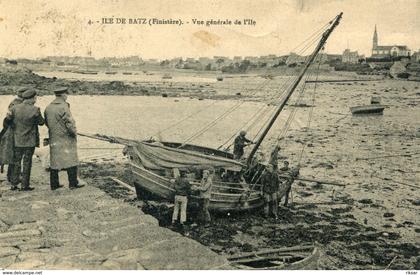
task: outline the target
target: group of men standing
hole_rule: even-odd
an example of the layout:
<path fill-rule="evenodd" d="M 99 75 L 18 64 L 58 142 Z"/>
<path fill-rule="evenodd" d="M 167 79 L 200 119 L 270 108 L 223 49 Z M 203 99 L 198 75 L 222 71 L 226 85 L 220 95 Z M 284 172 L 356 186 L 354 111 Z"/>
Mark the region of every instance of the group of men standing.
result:
<path fill-rule="evenodd" d="M 66 170 L 68 175 L 70 189 L 79 188 L 84 186 L 79 184 L 77 177 L 78 172 L 77 139 L 77 134 L 75 122 L 70 111 L 70 105 L 66 102 L 68 90 L 65 86 L 54 90 L 55 98 L 46 108 L 43 116 L 39 107 L 35 106 L 37 98 L 37 93 L 34 89 L 28 88 L 22 88 L 17 91 L 17 97 L 10 103 L 6 117 L 3 122 L 3 129 L 0 135 L 0 165 L 8 164 L 7 180 L 11 183 L 11 190 L 19 190 L 18 185 L 21 180 L 21 191 L 30 191 L 34 189 L 30 184 L 30 180 L 32 165 L 32 158 L 34 154 L 35 148 L 40 146 L 40 142 L 39 127 L 45 124 L 48 128 L 49 138 L 44 140 L 44 145 L 49 145 L 50 151 L 50 186 L 53 191 L 64 186 L 59 184 L 59 178 L 58 174 L 60 170 Z"/>
<path fill-rule="evenodd" d="M 196 186 L 192 185 L 188 179 L 185 171 L 178 172 L 180 171 L 175 168 L 174 173 L 175 180 L 174 181 L 175 196 L 174 201 L 174 208 L 172 218 L 172 224 L 175 224 L 179 219 L 180 226 L 184 225 L 187 219 L 187 207 L 189 199 L 194 191 L 199 192 L 200 204 L 200 210 L 199 219 L 202 224 L 207 225 L 211 222 L 211 217 L 209 211 L 209 205 L 210 201 L 213 182 L 213 177 L 214 171 L 211 169 L 204 169 L 202 172 L 202 178 L 200 182 L 200 185 Z"/>
<path fill-rule="evenodd" d="M 284 198 L 284 206 L 287 206 L 292 184 L 299 174 L 299 166 L 292 168 L 289 167 L 289 161 L 283 161 L 283 167 L 279 168 L 278 165 L 278 159 L 280 151 L 280 145 L 276 145 L 272 152 L 268 163 L 261 177 L 262 188 L 262 192 L 264 197 L 265 204 L 264 209 L 264 214 L 267 218 L 271 214 L 276 219 L 278 219 L 278 208 L 279 202 L 283 196 Z"/>

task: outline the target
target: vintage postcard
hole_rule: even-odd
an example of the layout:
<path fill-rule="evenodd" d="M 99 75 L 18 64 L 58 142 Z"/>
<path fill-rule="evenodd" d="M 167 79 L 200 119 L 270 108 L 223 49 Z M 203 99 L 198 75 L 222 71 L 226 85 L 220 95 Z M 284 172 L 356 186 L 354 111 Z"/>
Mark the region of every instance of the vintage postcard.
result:
<path fill-rule="evenodd" d="M 0 268 L 4 274 L 20 274 L 24 269 L 36 274 L 58 270 L 282 270 L 335 270 L 404 270 L 405 274 L 415 275 L 420 267 L 419 249 L 420 171 L 420 0 L 264 0 L 260 1 L 190 0 L 167 1 L 159 0 L 0 0 L 0 116 L 2 123 L 0 138 Z"/>

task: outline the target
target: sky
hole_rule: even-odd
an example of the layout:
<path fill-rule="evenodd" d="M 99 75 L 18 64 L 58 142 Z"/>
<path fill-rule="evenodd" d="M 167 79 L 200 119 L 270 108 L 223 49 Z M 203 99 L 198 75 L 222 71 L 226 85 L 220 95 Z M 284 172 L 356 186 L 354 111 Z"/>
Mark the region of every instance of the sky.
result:
<path fill-rule="evenodd" d="M 92 56 L 96 58 L 107 57 L 139 56 L 143 58 L 158 58 L 214 56 L 255 56 L 271 54 L 281 55 L 287 54 L 303 41 L 342 11 L 344 14 L 341 22 L 328 41 L 325 51 L 329 53 L 341 53 L 348 47 L 370 57 L 374 26 L 377 25 L 380 45 L 406 45 L 413 51 L 420 50 L 420 0 L 234 0 L 179 0 L 175 1 L 149 0 L 30 0 L 0 0 L 0 57 L 13 58 L 33 58 L 49 56 Z M 166 25 L 102 24 L 102 18 L 115 18 L 180 19 L 185 23 L 181 26 Z M 220 19 L 238 20 L 251 19 L 255 21 L 255 25 L 202 26 L 193 23 L 193 19 L 201 20 Z M 89 19 L 94 23 L 88 25 Z"/>

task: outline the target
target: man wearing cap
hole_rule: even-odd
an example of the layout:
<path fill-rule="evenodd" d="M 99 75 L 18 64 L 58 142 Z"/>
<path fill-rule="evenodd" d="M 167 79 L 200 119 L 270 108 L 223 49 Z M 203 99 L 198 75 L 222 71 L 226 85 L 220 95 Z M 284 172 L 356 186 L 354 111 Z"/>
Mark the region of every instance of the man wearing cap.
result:
<path fill-rule="evenodd" d="M 10 122 L 6 117 L 3 121 L 3 129 L 0 134 L 0 165 L 8 164 L 7 177 L 7 181 L 11 183 L 11 179 L 13 171 L 13 166 L 14 144 L 13 130 Z M 17 95 L 9 105 L 8 110 L 9 112 L 12 108 L 12 107 L 19 104 L 23 102 L 22 94 L 28 89 L 24 87 L 18 89 L 16 93 Z"/>
<path fill-rule="evenodd" d="M 288 201 L 289 195 L 291 191 L 291 187 L 295 180 L 299 175 L 300 170 L 300 166 L 298 165 L 295 167 L 290 168 L 289 166 L 289 162 L 288 161 L 284 161 L 284 166 L 280 169 L 281 177 L 283 177 L 282 190 L 282 195 L 284 194 L 285 201 L 284 202 L 284 206 L 288 206 Z M 279 200 L 281 200 L 281 196 L 279 196 Z"/>
<path fill-rule="evenodd" d="M 214 170 L 212 168 L 208 168 L 210 169 L 203 170 L 203 177 L 200 183 L 200 186 L 194 187 L 192 188 L 200 192 L 200 196 L 201 202 L 200 204 L 201 208 L 201 213 L 200 218 L 202 223 L 207 226 L 211 221 L 211 217 L 209 211 L 209 205 L 211 196 L 213 181 L 212 179 L 214 174 Z"/>
<path fill-rule="evenodd" d="M 240 131 L 240 134 L 235 138 L 234 143 L 234 149 L 233 153 L 234 155 L 234 159 L 238 160 L 241 159 L 244 153 L 244 147 L 247 145 L 252 144 L 254 143 L 250 140 L 246 138 L 246 131 Z"/>
<path fill-rule="evenodd" d="M 265 217 L 267 217 L 272 213 L 275 219 L 279 218 L 278 217 L 278 198 L 277 193 L 279 189 L 279 181 L 277 172 L 270 163 L 268 164 L 261 179 L 262 185 L 262 192 L 265 200 L 264 213 Z M 270 210 L 271 207 L 271 211 Z"/>
<path fill-rule="evenodd" d="M 11 103 L 9 104 L 8 108 L 9 110 L 14 106 L 23 102 L 23 97 L 22 97 L 24 92 L 28 90 L 28 88 L 26 87 L 22 87 L 18 89 L 16 93 L 17 97 L 13 99 Z"/>
<path fill-rule="evenodd" d="M 70 111 L 70 105 L 66 102 L 68 89 L 65 87 L 54 90 L 56 97 L 47 107 L 44 114 L 49 133 L 50 159 L 50 186 L 52 190 L 62 187 L 59 183 L 59 178 L 58 174 L 60 170 L 66 170 L 68 175 L 69 187 L 71 189 L 82 187 L 84 185 L 79 185 L 77 177 L 78 162 L 77 147 L 77 134 L 75 122 Z"/>
<path fill-rule="evenodd" d="M 44 125 L 44 120 L 41 114 L 39 107 L 34 106 L 36 99 L 36 90 L 29 89 L 22 94 L 23 102 L 12 107 L 7 116 L 7 120 L 11 123 L 14 134 L 14 146 L 15 146 L 13 162 L 14 165 L 11 180 L 12 186 L 12 190 L 17 190 L 18 186 L 22 159 L 23 161 L 23 170 L 21 191 L 30 191 L 34 189 L 30 185 L 30 177 L 32 165 L 32 158 L 35 148 L 39 146 L 39 136 L 38 125 Z"/>
<path fill-rule="evenodd" d="M 187 209 L 188 197 L 191 193 L 191 185 L 187 178 L 186 171 L 181 171 L 179 176 L 175 179 L 174 186 L 175 193 L 174 202 L 174 208 L 172 218 L 172 225 L 178 220 L 178 216 L 180 213 L 179 221 L 181 226 L 183 226 L 187 219 Z"/>
<path fill-rule="evenodd" d="M 281 149 L 279 145 L 276 145 L 272 152 L 271 153 L 269 161 L 269 165 L 270 163 L 273 167 L 275 171 L 276 170 L 278 169 L 278 161 L 280 149 Z"/>

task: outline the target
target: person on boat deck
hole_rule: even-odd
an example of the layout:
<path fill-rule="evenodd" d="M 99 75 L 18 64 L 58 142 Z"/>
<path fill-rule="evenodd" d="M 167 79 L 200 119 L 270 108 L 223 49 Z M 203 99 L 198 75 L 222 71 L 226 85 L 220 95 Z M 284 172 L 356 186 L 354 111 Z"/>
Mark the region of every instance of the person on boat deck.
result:
<path fill-rule="evenodd" d="M 67 101 L 68 87 L 61 87 L 54 90 L 56 98 L 47 106 L 44 112 L 47 128 L 48 126 L 50 153 L 50 187 L 52 191 L 62 187 L 59 183 L 59 170 L 65 170 L 67 173 L 70 189 L 79 188 L 85 186 L 79 184 L 77 176 L 78 172 L 77 136 L 76 124 L 70 111 L 70 105 Z"/>
<path fill-rule="evenodd" d="M 172 218 L 172 224 L 176 224 L 175 223 L 178 219 L 180 213 L 180 217 L 179 221 L 182 226 L 186 221 L 187 219 L 187 209 L 188 197 L 191 193 L 191 186 L 189 181 L 187 180 L 185 171 L 181 171 L 180 175 L 178 176 L 176 175 L 175 183 L 174 187 L 175 191 L 174 208 Z"/>
<path fill-rule="evenodd" d="M 278 198 L 277 193 L 279 189 L 279 180 L 277 172 L 270 163 L 268 164 L 261 179 L 262 185 L 262 190 L 265 202 L 264 211 L 265 218 L 272 214 L 276 220 L 278 217 Z M 270 210 L 271 207 L 271 212 Z"/>
<path fill-rule="evenodd" d="M 212 186 L 213 185 L 212 180 L 214 173 L 214 171 L 209 169 L 210 170 L 203 170 L 203 177 L 201 180 L 200 186 L 196 187 L 194 187 L 194 189 L 200 191 L 201 205 L 201 219 L 203 223 L 203 224 L 208 225 L 211 221 L 211 217 L 208 209 L 209 207 L 210 200 L 211 196 Z"/>
<path fill-rule="evenodd" d="M 7 176 L 7 180 L 10 184 L 12 180 L 12 175 L 14 167 L 13 163 L 14 147 L 13 129 L 11 124 L 9 122 L 6 117 L 3 121 L 3 129 L 0 134 L 1 138 L 0 143 L 0 165 L 8 164 Z M 8 112 L 16 105 L 21 104 L 24 100 L 22 96 L 24 92 L 29 89 L 26 87 L 21 87 L 16 92 L 16 96 L 8 106 Z"/>
<path fill-rule="evenodd" d="M 270 163 L 273 167 L 275 171 L 276 170 L 278 169 L 278 161 L 280 149 L 281 149 L 279 145 L 276 145 L 272 152 L 271 153 L 269 161 L 269 165 Z"/>
<path fill-rule="evenodd" d="M 240 131 L 240 134 L 235 138 L 234 143 L 234 149 L 233 153 L 234 155 L 234 159 L 238 160 L 241 159 L 244 153 L 244 147 L 250 144 L 252 144 L 254 143 L 250 140 L 246 138 L 246 131 Z"/>
<path fill-rule="evenodd" d="M 38 125 L 44 125 L 45 121 L 41 114 L 40 108 L 33 105 L 36 103 L 36 90 L 27 90 L 22 94 L 23 102 L 12 107 L 7 116 L 7 119 L 12 126 L 14 135 L 14 147 L 15 145 L 13 160 L 13 170 L 11 180 L 12 185 L 11 190 L 18 190 L 19 178 L 21 171 L 21 163 L 23 160 L 23 168 L 21 190 L 24 191 L 30 191 L 34 189 L 30 185 L 30 179 L 32 164 L 32 157 L 35 151 L 35 147 L 39 147 L 39 136 Z"/>

